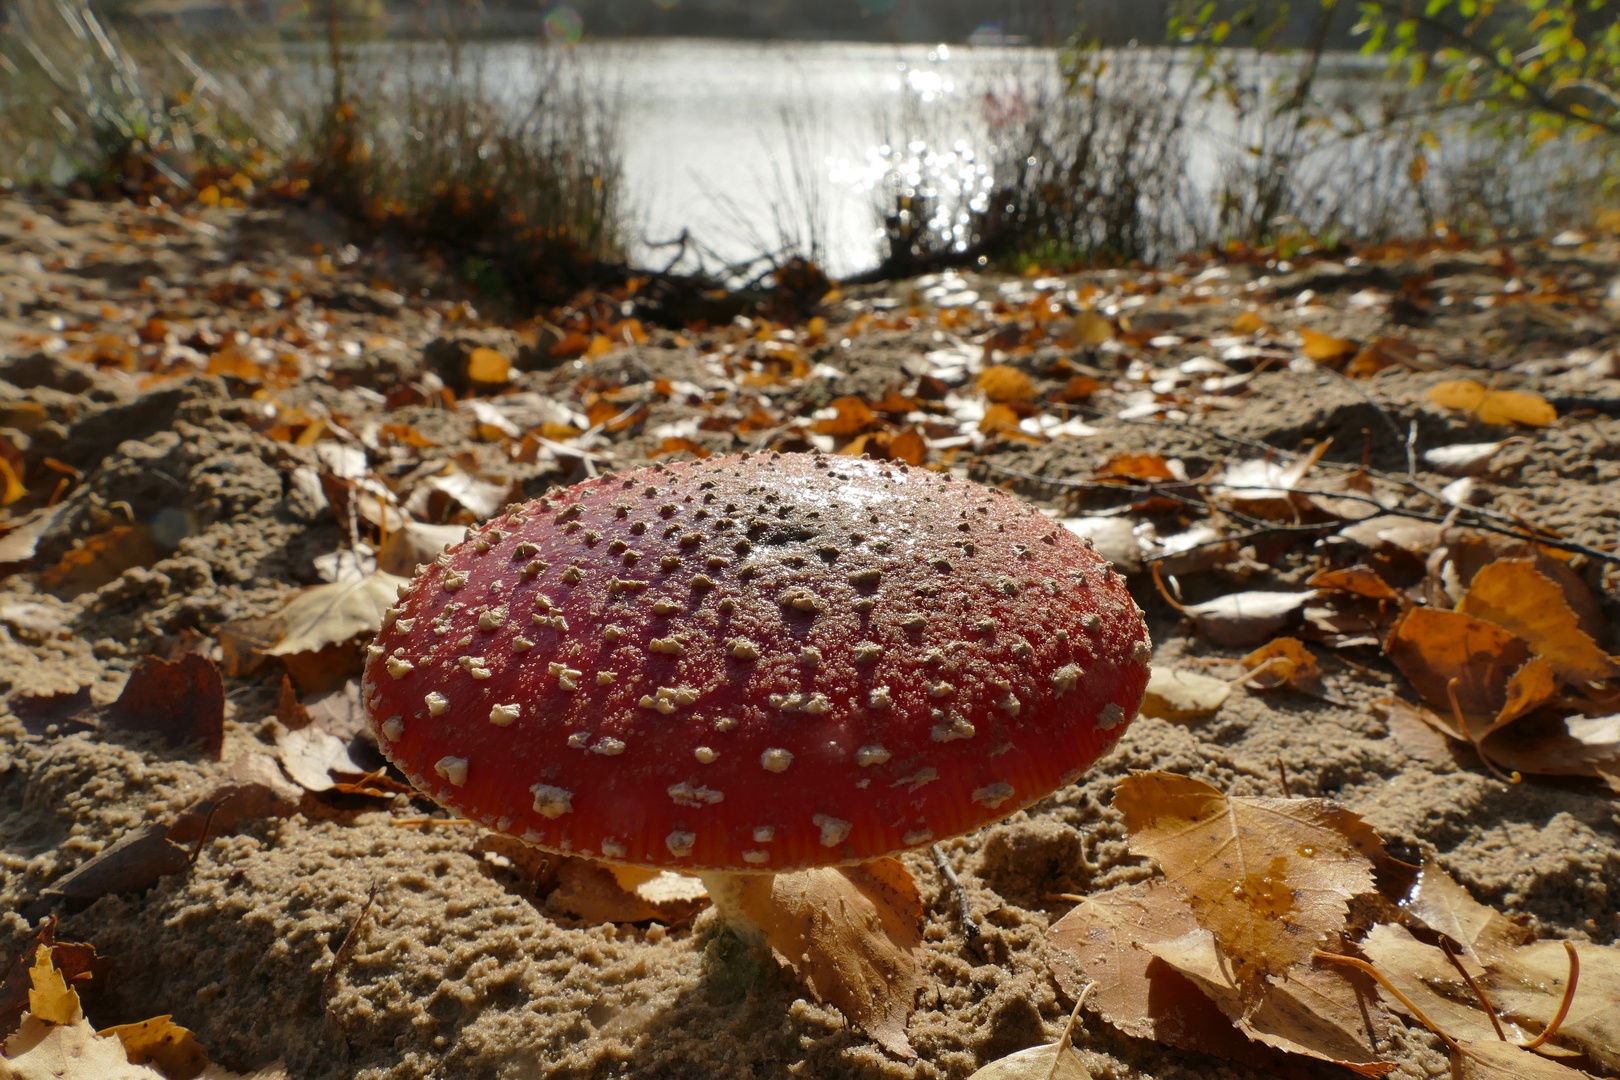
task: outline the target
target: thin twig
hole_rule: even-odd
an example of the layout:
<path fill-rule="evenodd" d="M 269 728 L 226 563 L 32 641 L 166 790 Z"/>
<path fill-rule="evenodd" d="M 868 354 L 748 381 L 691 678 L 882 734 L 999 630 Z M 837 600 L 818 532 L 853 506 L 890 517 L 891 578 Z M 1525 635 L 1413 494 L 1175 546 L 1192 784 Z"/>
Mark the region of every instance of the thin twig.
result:
<path fill-rule="evenodd" d="M 1280 755 L 1276 760 L 1281 788 L 1285 798 L 1292 798 L 1285 765 Z"/>
<path fill-rule="evenodd" d="M 334 993 L 341 970 L 354 950 L 361 925 L 374 904 L 378 889 L 378 882 L 374 877 L 369 887 L 367 898 L 351 924 L 333 959 L 332 965 L 323 983 L 323 999 L 329 1009 L 330 1000 Z"/>
<path fill-rule="evenodd" d="M 931 845 L 930 850 L 935 863 L 948 884 L 956 894 L 959 907 L 959 917 L 964 938 L 970 942 L 976 939 L 981 931 L 971 915 L 967 894 L 954 869 L 950 864 L 938 843 Z"/>
<path fill-rule="evenodd" d="M 1309 496 L 1313 495 L 1374 505 L 1384 512 L 1440 525 L 1452 525 L 1460 514 L 1474 518 L 1463 523 L 1478 530 L 1525 540 L 1542 546 L 1586 555 L 1596 560 L 1620 565 L 1620 554 L 1606 552 L 1577 542 L 1544 535 L 1527 534 L 1526 529 L 1540 530 L 1539 526 L 1520 522 L 1509 516 L 1472 507 L 1456 507 L 1412 481 L 1369 469 L 1367 474 L 1394 484 L 1404 484 L 1448 507 L 1448 512 L 1443 515 L 1408 508 L 1392 509 L 1372 498 L 1353 493 L 1301 488 L 1286 489 L 1291 493 Z M 1235 519 L 1254 527 L 1257 534 L 1320 532 L 1342 528 L 1346 522 L 1289 525 L 1270 522 L 1151 484 L 1075 480 L 1044 477 L 1008 468 L 989 461 L 981 461 L 985 468 L 1007 476 L 1057 488 L 1153 494 Z M 1277 491 L 1285 489 L 1260 485 L 1220 485 L 1228 490 L 1252 490 Z M 1493 518 L 1510 524 L 1500 525 L 1482 518 Z"/>
<path fill-rule="evenodd" d="M 1059 1064 L 1065 1049 L 1072 1045 L 1071 1037 L 1083 1005 L 1097 985 L 1096 981 L 1089 981 L 1083 988 L 1056 1045 L 1053 1061 L 1044 1080 L 1053 1080 L 1057 1076 Z"/>

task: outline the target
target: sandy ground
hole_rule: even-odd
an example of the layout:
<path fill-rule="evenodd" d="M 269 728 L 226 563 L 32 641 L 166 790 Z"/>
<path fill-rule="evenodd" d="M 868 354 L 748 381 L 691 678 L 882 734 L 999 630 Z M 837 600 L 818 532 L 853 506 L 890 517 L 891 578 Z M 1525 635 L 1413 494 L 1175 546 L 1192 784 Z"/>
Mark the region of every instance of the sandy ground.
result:
<path fill-rule="evenodd" d="M 432 269 L 346 251 L 336 224 L 317 215 L 243 210 L 188 217 L 142 208 L 5 199 L 0 207 L 0 428 L 23 459 L 30 494 L 10 508 L 13 524 L 66 476 L 65 506 L 28 558 L 0 569 L 0 957 L 9 963 L 32 932 L 26 914 L 58 913 L 61 937 L 88 940 L 114 963 L 106 992 L 89 1009 L 98 1026 L 172 1012 L 226 1066 L 248 1070 L 285 1058 L 293 1077 L 964 1077 L 991 1059 L 1055 1037 L 1072 1003 L 1048 975 L 1041 939 L 1078 894 L 1148 877 L 1109 806 L 1112 781 L 1130 768 L 1185 771 L 1237 794 L 1280 794 L 1279 763 L 1295 795 L 1332 796 L 1368 819 L 1402 859 L 1432 853 L 1472 893 L 1545 934 L 1610 943 L 1620 937 L 1620 809 L 1598 782 L 1532 778 L 1512 788 L 1480 769 L 1410 755 L 1371 706 L 1405 684 L 1375 648 L 1345 649 L 1325 664 L 1334 703 L 1292 692 L 1236 692 L 1214 717 L 1186 724 L 1142 718 L 1082 782 L 999 824 L 944 844 L 984 932 L 966 942 L 952 897 L 927 854 L 907 856 L 926 900 L 927 988 L 909 1030 L 918 1061 L 895 1062 L 703 914 L 688 925 L 592 923 L 565 915 L 518 869 L 477 849 L 473 826 L 419 822 L 429 808 L 408 799 L 305 793 L 278 779 L 295 810 L 234 821 L 204 842 L 193 866 L 146 889 L 53 906 L 41 892 L 136 826 L 173 817 L 276 742 L 279 666 L 228 677 L 223 760 L 168 748 L 152 736 L 23 723 L 19 700 L 85 688 L 97 704 L 114 700 L 139 657 L 215 650 L 222 625 L 274 613 L 296 589 L 320 581 L 314 560 L 349 545 L 349 528 L 294 475 L 323 464 L 313 449 L 278 437 L 266 400 L 345 422 L 410 424 L 439 446 L 370 454 L 378 473 L 403 477 L 417 458 L 454 460 L 529 497 L 585 475 L 581 456 L 514 462 L 502 440 L 480 441 L 473 413 L 426 403 L 386 409 L 384 394 L 421 374 L 430 341 L 466 332 L 513 355 L 540 331 L 487 324 L 434 291 Z M 1613 552 L 1620 534 L 1620 417 L 1568 401 L 1620 398 L 1614 317 L 1601 301 L 1618 268 L 1614 244 L 1415 254 L 1285 267 L 1239 264 L 1138 295 L 1124 313 L 1172 337 L 1079 357 L 1117 379 L 1092 400 L 1091 435 L 963 448 L 950 464 L 995 483 L 984 462 L 1055 478 L 1082 474 L 1123 451 L 1179 456 L 1193 476 L 1236 452 L 1209 431 L 1292 449 L 1332 435 L 1331 459 L 1402 469 L 1405 450 L 1388 428 L 1419 420 L 1423 447 L 1504 434 L 1423 402 L 1423 390 L 1460 369 L 1563 402 L 1559 423 L 1504 451 L 1479 497 L 1586 544 Z M 716 451 L 805 440 L 779 423 L 736 434 L 748 394 L 734 382 L 719 406 L 720 359 L 769 356 L 736 327 L 685 337 L 654 329 L 645 343 L 518 374 L 512 387 L 583 411 L 587 394 L 627 386 L 650 414 L 598 443 L 616 469 L 650 461 L 673 430 Z M 1124 423 L 1130 365 L 1163 366 L 1210 351 L 1240 309 L 1257 304 L 1280 331 L 1302 325 L 1362 340 L 1398 332 L 1427 349 L 1426 371 L 1397 366 L 1358 382 L 1282 360 L 1215 405 L 1187 405 L 1193 427 Z M 985 323 L 943 333 L 932 313 L 915 328 L 845 330 L 878 297 L 933 308 L 938 282 L 853 293 L 829 308 L 823 370 L 759 387 L 774 418 L 804 417 L 837 396 L 909 388 L 928 353 L 979 335 Z M 1098 1077 L 1251 1076 L 1244 1067 L 1127 1038 L 1093 1019 L 1084 1025 L 1082 1058 Z M 1314 566 L 1311 543 L 1249 551 L 1232 566 L 1180 578 L 1189 603 L 1245 588 L 1298 587 Z M 1154 662 L 1230 674 L 1237 655 L 1193 635 L 1141 574 L 1131 580 L 1157 643 Z M 152 550 L 103 580 L 48 575 L 78 541 L 130 523 L 148 526 Z M 1386 1054 L 1404 1079 L 1439 1075 L 1447 1064 L 1433 1036 L 1395 1020 Z M 1435 278 L 1421 325 L 1393 328 L 1389 292 L 1418 272 Z M 152 367 L 198 372 L 229 346 L 285 376 L 261 382 L 231 371 L 154 380 Z M 1007 350 L 1045 392 L 1063 383 L 1045 375 L 1060 346 Z M 1577 558 L 1610 623 L 1620 620 L 1615 575 Z M 942 284 L 990 299 L 1027 296 L 1028 282 L 964 278 Z M 1133 272 L 1069 277 L 1069 288 L 1144 279 Z M 1031 483 L 1016 491 L 1055 511 L 1063 492 Z M 644 389 L 658 378 L 693 384 L 666 396 Z M 376 895 L 342 957 L 336 955 L 374 888 Z M 1512 282 L 1563 300 L 1515 299 Z"/>

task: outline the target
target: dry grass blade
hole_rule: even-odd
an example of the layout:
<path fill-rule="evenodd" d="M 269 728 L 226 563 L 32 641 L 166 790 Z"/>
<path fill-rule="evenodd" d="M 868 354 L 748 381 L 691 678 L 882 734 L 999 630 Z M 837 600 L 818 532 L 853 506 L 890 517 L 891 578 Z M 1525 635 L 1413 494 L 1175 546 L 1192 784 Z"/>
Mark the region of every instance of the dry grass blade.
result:
<path fill-rule="evenodd" d="M 1230 798 L 1203 781 L 1164 772 L 1128 777 L 1117 785 L 1114 804 L 1124 815 L 1131 851 L 1155 859 L 1168 878 L 1186 891 L 1195 918 L 1219 940 L 1249 1001 L 1262 996 L 1265 976 L 1278 976 L 1309 957 L 1316 944 L 1343 926 L 1350 898 L 1372 887 L 1372 859 L 1383 852 L 1380 840 L 1358 816 L 1323 799 Z"/>

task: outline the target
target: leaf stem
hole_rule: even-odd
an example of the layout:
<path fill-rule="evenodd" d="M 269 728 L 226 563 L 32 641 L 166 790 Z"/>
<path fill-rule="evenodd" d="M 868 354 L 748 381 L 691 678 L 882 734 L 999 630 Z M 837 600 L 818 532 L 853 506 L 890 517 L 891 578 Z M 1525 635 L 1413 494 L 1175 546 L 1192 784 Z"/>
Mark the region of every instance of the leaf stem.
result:
<path fill-rule="evenodd" d="M 1570 967 L 1569 976 L 1559 1008 L 1551 1022 L 1536 1038 L 1521 1047 L 1527 1050 L 1534 1050 L 1542 1045 L 1555 1034 L 1568 1015 L 1579 979 L 1579 962 L 1577 950 L 1572 942 L 1565 940 L 1563 944 L 1567 953 Z"/>
<path fill-rule="evenodd" d="M 1507 1041 L 1496 1010 L 1483 989 L 1472 975 L 1467 971 L 1448 938 L 1442 937 L 1440 943 L 1442 951 L 1477 997 L 1483 1009 L 1488 1016 L 1500 1040 Z"/>
<path fill-rule="evenodd" d="M 1447 1034 L 1381 972 L 1373 964 L 1357 958 L 1316 950 L 1311 954 L 1314 960 L 1340 964 L 1357 968 L 1369 976 L 1446 1045 L 1454 1053 L 1463 1054 L 1461 1046 Z"/>

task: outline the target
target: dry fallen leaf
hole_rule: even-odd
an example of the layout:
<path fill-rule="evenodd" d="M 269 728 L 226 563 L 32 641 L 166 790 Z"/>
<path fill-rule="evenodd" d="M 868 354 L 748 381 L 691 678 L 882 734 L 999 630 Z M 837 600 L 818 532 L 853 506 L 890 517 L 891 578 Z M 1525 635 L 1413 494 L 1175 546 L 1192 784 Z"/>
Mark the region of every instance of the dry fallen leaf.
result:
<path fill-rule="evenodd" d="M 485 480 L 451 464 L 441 473 L 421 478 L 405 503 L 405 510 L 418 521 L 441 521 L 451 516 L 452 507 L 461 507 L 479 521 L 491 517 L 512 498 L 510 485 Z"/>
<path fill-rule="evenodd" d="M 1357 351 L 1357 346 L 1355 342 L 1302 327 L 1300 333 L 1303 340 L 1301 351 L 1311 360 L 1326 363 L 1343 360 Z"/>
<path fill-rule="evenodd" d="M 1280 637 L 1245 656 L 1239 661 L 1251 673 L 1244 681 L 1248 686 L 1266 689 L 1284 686 L 1319 697 L 1324 693 L 1321 670 L 1314 655 L 1297 639 L 1290 637 Z"/>
<path fill-rule="evenodd" d="M 1071 322 L 1068 334 L 1074 341 L 1082 345 L 1097 346 L 1113 339 L 1115 332 L 1112 323 L 1106 318 L 1094 310 L 1088 308 L 1079 312 Z"/>
<path fill-rule="evenodd" d="M 1484 423 L 1497 424 L 1515 423 L 1530 426 L 1547 426 L 1557 419 L 1556 409 L 1544 399 L 1536 395 L 1522 392 L 1491 390 L 1471 378 L 1441 382 L 1430 388 L 1425 395 L 1428 400 L 1442 407 L 1472 412 Z"/>
<path fill-rule="evenodd" d="M 206 755 L 218 761 L 223 748 L 225 696 L 221 674 L 212 660 L 190 651 L 174 662 L 147 655 L 137 664 L 116 701 L 104 712 L 103 725 L 120 730 L 157 733 L 175 748 L 195 744 Z"/>
<path fill-rule="evenodd" d="M 1271 637 L 1294 620 L 1304 605 L 1316 596 L 1314 589 L 1304 592 L 1250 591 L 1228 594 L 1207 602 L 1181 607 L 1182 613 L 1192 620 L 1197 630 L 1215 644 L 1227 646 L 1241 646 L 1257 644 Z"/>
<path fill-rule="evenodd" d="M 1079 1011 L 1088 996 L 1088 991 L 1083 991 L 1075 1008 L 1058 1039 L 1053 1043 L 1029 1047 L 994 1061 L 975 1071 L 967 1080 L 1092 1080 L 1091 1075 L 1074 1051 L 1071 1042 L 1072 1034 L 1079 1017 Z"/>
<path fill-rule="evenodd" d="M 1092 1080 L 1092 1075 L 1084 1066 L 1071 1048 L 1054 1043 L 1027 1048 L 992 1062 L 975 1071 L 967 1080 Z"/>
<path fill-rule="evenodd" d="M 1154 956 L 1148 946 L 1198 930 L 1198 924 L 1180 891 L 1159 880 L 1120 887 L 1086 898 L 1047 932 L 1047 960 L 1058 983 L 1070 994 L 1078 997 L 1087 981 L 1098 984 L 1086 1007 L 1129 1036 L 1154 1040 L 1184 1049 L 1205 1052 L 1263 1067 L 1274 1062 L 1274 1055 L 1241 1036 L 1211 1000 L 1190 979 Z"/>
<path fill-rule="evenodd" d="M 1127 518 L 1116 516 L 1090 516 L 1059 519 L 1058 523 L 1071 533 L 1091 541 L 1095 550 L 1121 573 L 1130 574 L 1139 573 L 1143 568 L 1142 550 L 1134 531 L 1134 522 Z"/>
<path fill-rule="evenodd" d="M 383 611 L 395 602 L 400 587 L 408 583 L 409 579 L 378 571 L 356 581 L 334 583 L 306 588 L 291 599 L 279 613 L 286 626 L 278 643 L 264 652 L 270 655 L 286 657 L 294 654 L 318 652 L 330 646 L 349 642 L 360 636 L 375 633 L 381 626 Z"/>
<path fill-rule="evenodd" d="M 509 361 L 502 353 L 487 347 L 479 347 L 471 350 L 466 359 L 465 375 L 470 382 L 493 385 L 506 383 L 509 379 L 511 366 Z"/>
<path fill-rule="evenodd" d="M 565 912 L 587 923 L 619 923 L 657 921 L 667 926 L 683 925 L 709 905 L 707 894 L 696 879 L 686 878 L 687 887 L 678 890 L 664 887 L 660 874 L 652 871 L 641 880 L 620 880 L 617 867 L 587 859 L 562 858 L 557 870 L 558 887 L 547 897 L 547 909 Z"/>
<path fill-rule="evenodd" d="M 1116 786 L 1114 806 L 1123 813 L 1131 851 L 1155 859 L 1169 881 L 1185 890 L 1197 923 L 1215 935 L 1248 1002 L 1262 998 L 1266 976 L 1282 976 L 1291 966 L 1306 961 L 1317 944 L 1344 925 L 1349 898 L 1372 889 L 1372 859 L 1382 853 L 1382 842 L 1360 818 L 1330 801 L 1318 799 L 1232 798 L 1198 779 L 1167 773 L 1145 773 L 1124 778 Z"/>
<path fill-rule="evenodd" d="M 331 789 L 336 783 L 329 773 L 334 770 L 346 773 L 365 773 L 363 769 L 350 759 L 344 743 L 320 727 L 312 725 L 278 733 L 276 741 L 276 755 L 287 775 L 307 791 L 319 792 Z"/>
<path fill-rule="evenodd" d="M 208 1055 L 190 1030 L 174 1023 L 171 1015 L 161 1015 L 140 1022 L 101 1029 L 98 1034 L 104 1037 L 114 1037 L 123 1043 L 130 1064 L 151 1066 L 170 1080 L 194 1080 L 208 1064 Z"/>
<path fill-rule="evenodd" d="M 1453 700 L 1472 726 L 1482 718 L 1495 719 L 1505 702 L 1507 681 L 1530 658 L 1529 646 L 1497 624 L 1454 611 L 1415 606 L 1395 624 L 1384 650 L 1424 699 L 1444 713 L 1450 714 Z"/>
<path fill-rule="evenodd" d="M 466 527 L 458 525 L 434 525 L 408 521 L 399 529 L 385 533 L 377 557 L 377 570 L 403 578 L 409 578 L 418 564 L 430 564 L 447 546 L 460 542 L 466 535 Z"/>
<path fill-rule="evenodd" d="M 1499 1037 L 1477 994 L 1461 980 L 1458 964 L 1482 987 L 1511 1041 L 1522 1042 L 1543 1032 L 1561 1009 L 1571 968 L 1566 941 L 1526 942 L 1527 932 L 1470 896 L 1436 865 L 1428 862 L 1404 908 L 1434 930 L 1443 933 L 1460 947 L 1455 964 L 1438 948 L 1418 940 L 1403 925 L 1377 925 L 1363 944 L 1363 951 L 1384 974 L 1453 1039 L 1495 1041 Z M 1551 1046 L 1581 1053 L 1611 1072 L 1620 1067 L 1620 1014 L 1613 1006 L 1620 998 L 1620 948 L 1574 942 L 1580 975 L 1566 1015 L 1550 1039 Z"/>
<path fill-rule="evenodd" d="M 856 396 L 845 396 L 833 399 L 829 406 L 837 411 L 836 417 L 818 421 L 815 425 L 816 433 L 837 436 L 852 436 L 864 430 L 878 419 L 866 399 Z"/>
<path fill-rule="evenodd" d="M 831 1003 L 891 1055 L 909 1060 L 917 1056 L 906 1037 L 906 1025 L 925 980 L 916 952 L 922 943 L 918 925 L 923 908 L 915 881 L 901 862 L 887 858 L 861 864 L 748 877 L 738 897 L 742 911 L 759 926 L 778 961 L 791 969 L 818 1000 Z"/>
<path fill-rule="evenodd" d="M 1481 962 L 1505 955 L 1508 950 L 1533 941 L 1534 933 L 1508 919 L 1492 908 L 1477 901 L 1432 859 L 1422 865 L 1417 881 L 1409 894 L 1401 903 L 1401 907 L 1433 930 L 1446 935 L 1458 946 L 1464 955 Z"/>
<path fill-rule="evenodd" d="M 1193 982 L 1243 1034 L 1256 1041 L 1290 1053 L 1304 1055 L 1340 1064 L 1363 1076 L 1382 1076 L 1395 1069 L 1395 1063 L 1379 1061 L 1373 1048 L 1386 1032 L 1382 1012 L 1377 1008 L 1371 980 L 1359 974 L 1352 978 L 1312 963 L 1295 964 L 1285 976 L 1268 978 L 1257 1002 L 1234 980 L 1233 965 L 1209 931 L 1200 928 L 1178 938 L 1149 944 L 1147 950 Z"/>
<path fill-rule="evenodd" d="M 1145 453 L 1141 454 L 1119 454 L 1108 459 L 1096 469 L 1095 476 L 1100 479 L 1113 478 L 1153 482 L 1158 480 L 1173 481 L 1181 480 L 1165 458 L 1157 454 Z"/>
<path fill-rule="evenodd" d="M 1265 321 L 1257 312 L 1247 309 L 1234 318 L 1231 324 L 1231 330 L 1238 334 L 1252 334 L 1265 329 L 1266 325 Z"/>
<path fill-rule="evenodd" d="M 1018 368 L 1003 364 L 987 366 L 977 377 L 975 385 L 991 402 L 1004 403 L 1033 401 L 1035 395 L 1035 387 L 1027 374 Z"/>
<path fill-rule="evenodd" d="M 1478 476 L 1488 472 L 1496 456 L 1503 447 L 1523 439 L 1512 439 L 1495 442 L 1456 444 L 1433 448 L 1423 453 L 1423 461 L 1435 471 L 1447 476 L 1458 477 Z"/>
<path fill-rule="evenodd" d="M 1400 595 L 1372 567 L 1358 564 L 1347 567 L 1318 571 L 1306 582 L 1315 588 L 1340 590 L 1377 600 L 1400 600 Z"/>
<path fill-rule="evenodd" d="M 246 1076 L 208 1065 L 206 1054 L 186 1030 L 162 1017 L 97 1033 L 85 1018 L 76 995 L 52 965 L 50 948 L 40 945 L 36 963 L 31 969 L 30 1011 L 25 1013 L 16 1031 L 0 1047 L 0 1080 L 286 1080 L 286 1069 L 279 1064 Z M 146 1062 L 157 1062 L 158 1069 L 150 1068 Z"/>
<path fill-rule="evenodd" d="M 41 573 L 40 581 L 45 590 L 58 598 L 70 600 L 85 592 L 96 589 L 116 579 L 126 570 L 136 567 L 149 566 L 158 559 L 157 549 L 153 542 L 150 529 L 143 525 L 120 526 L 85 539 L 58 562 Z"/>
<path fill-rule="evenodd" d="M 1589 1074 L 1539 1055 L 1514 1044 L 1490 1037 L 1458 1041 L 1463 1054 L 1452 1054 L 1451 1080 L 1589 1080 Z"/>
<path fill-rule="evenodd" d="M 30 1009 L 31 995 L 35 992 L 34 971 L 39 964 L 39 948 L 49 950 L 51 968 L 63 978 L 63 990 L 70 988 L 82 998 L 88 992 L 98 990 L 107 977 L 111 962 L 97 954 L 92 945 L 75 942 L 60 942 L 55 939 L 56 920 L 55 916 L 45 916 L 0 985 L 0 1041 L 9 1036 L 17 1027 L 24 1012 Z"/>
<path fill-rule="evenodd" d="M 1620 676 L 1620 664 L 1611 659 L 1580 626 L 1576 614 L 1565 601 L 1560 585 L 1538 571 L 1532 559 L 1504 558 L 1493 562 L 1477 572 L 1457 607 L 1458 612 L 1492 622 L 1527 642 L 1533 652 L 1546 660 L 1561 677 L 1573 683 L 1594 682 Z"/>
<path fill-rule="evenodd" d="M 34 964 L 30 970 L 31 988 L 28 994 L 28 1012 L 42 1021 L 54 1024 L 68 1024 L 83 1016 L 77 993 L 69 987 L 65 978 L 54 966 L 51 948 L 42 944 L 36 947 Z"/>
<path fill-rule="evenodd" d="M 891 459 L 902 461 L 912 466 L 921 466 L 927 462 L 928 449 L 925 439 L 913 427 L 895 435 L 889 442 L 887 449 L 888 454 Z"/>
<path fill-rule="evenodd" d="M 1259 1006 L 1238 1022 L 1238 1029 L 1258 1041 L 1282 1050 L 1340 1064 L 1363 1076 L 1383 1076 L 1395 1070 L 1396 1063 L 1377 1060 L 1375 1047 L 1388 1045 L 1386 1017 L 1378 1007 L 1373 981 L 1362 973 L 1314 962 L 1295 965 L 1280 979 L 1273 979 Z"/>
<path fill-rule="evenodd" d="M 1231 686 L 1227 681 L 1195 672 L 1156 666 L 1152 668 L 1140 711 L 1142 715 L 1181 722 L 1213 715 L 1231 694 Z"/>
<path fill-rule="evenodd" d="M 53 1025 L 30 1016 L 0 1050 L 0 1080 L 166 1080 L 161 1073 L 145 1066 L 130 1064 L 122 1041 L 114 1037 L 99 1036 L 83 1018 L 69 1024 Z"/>

